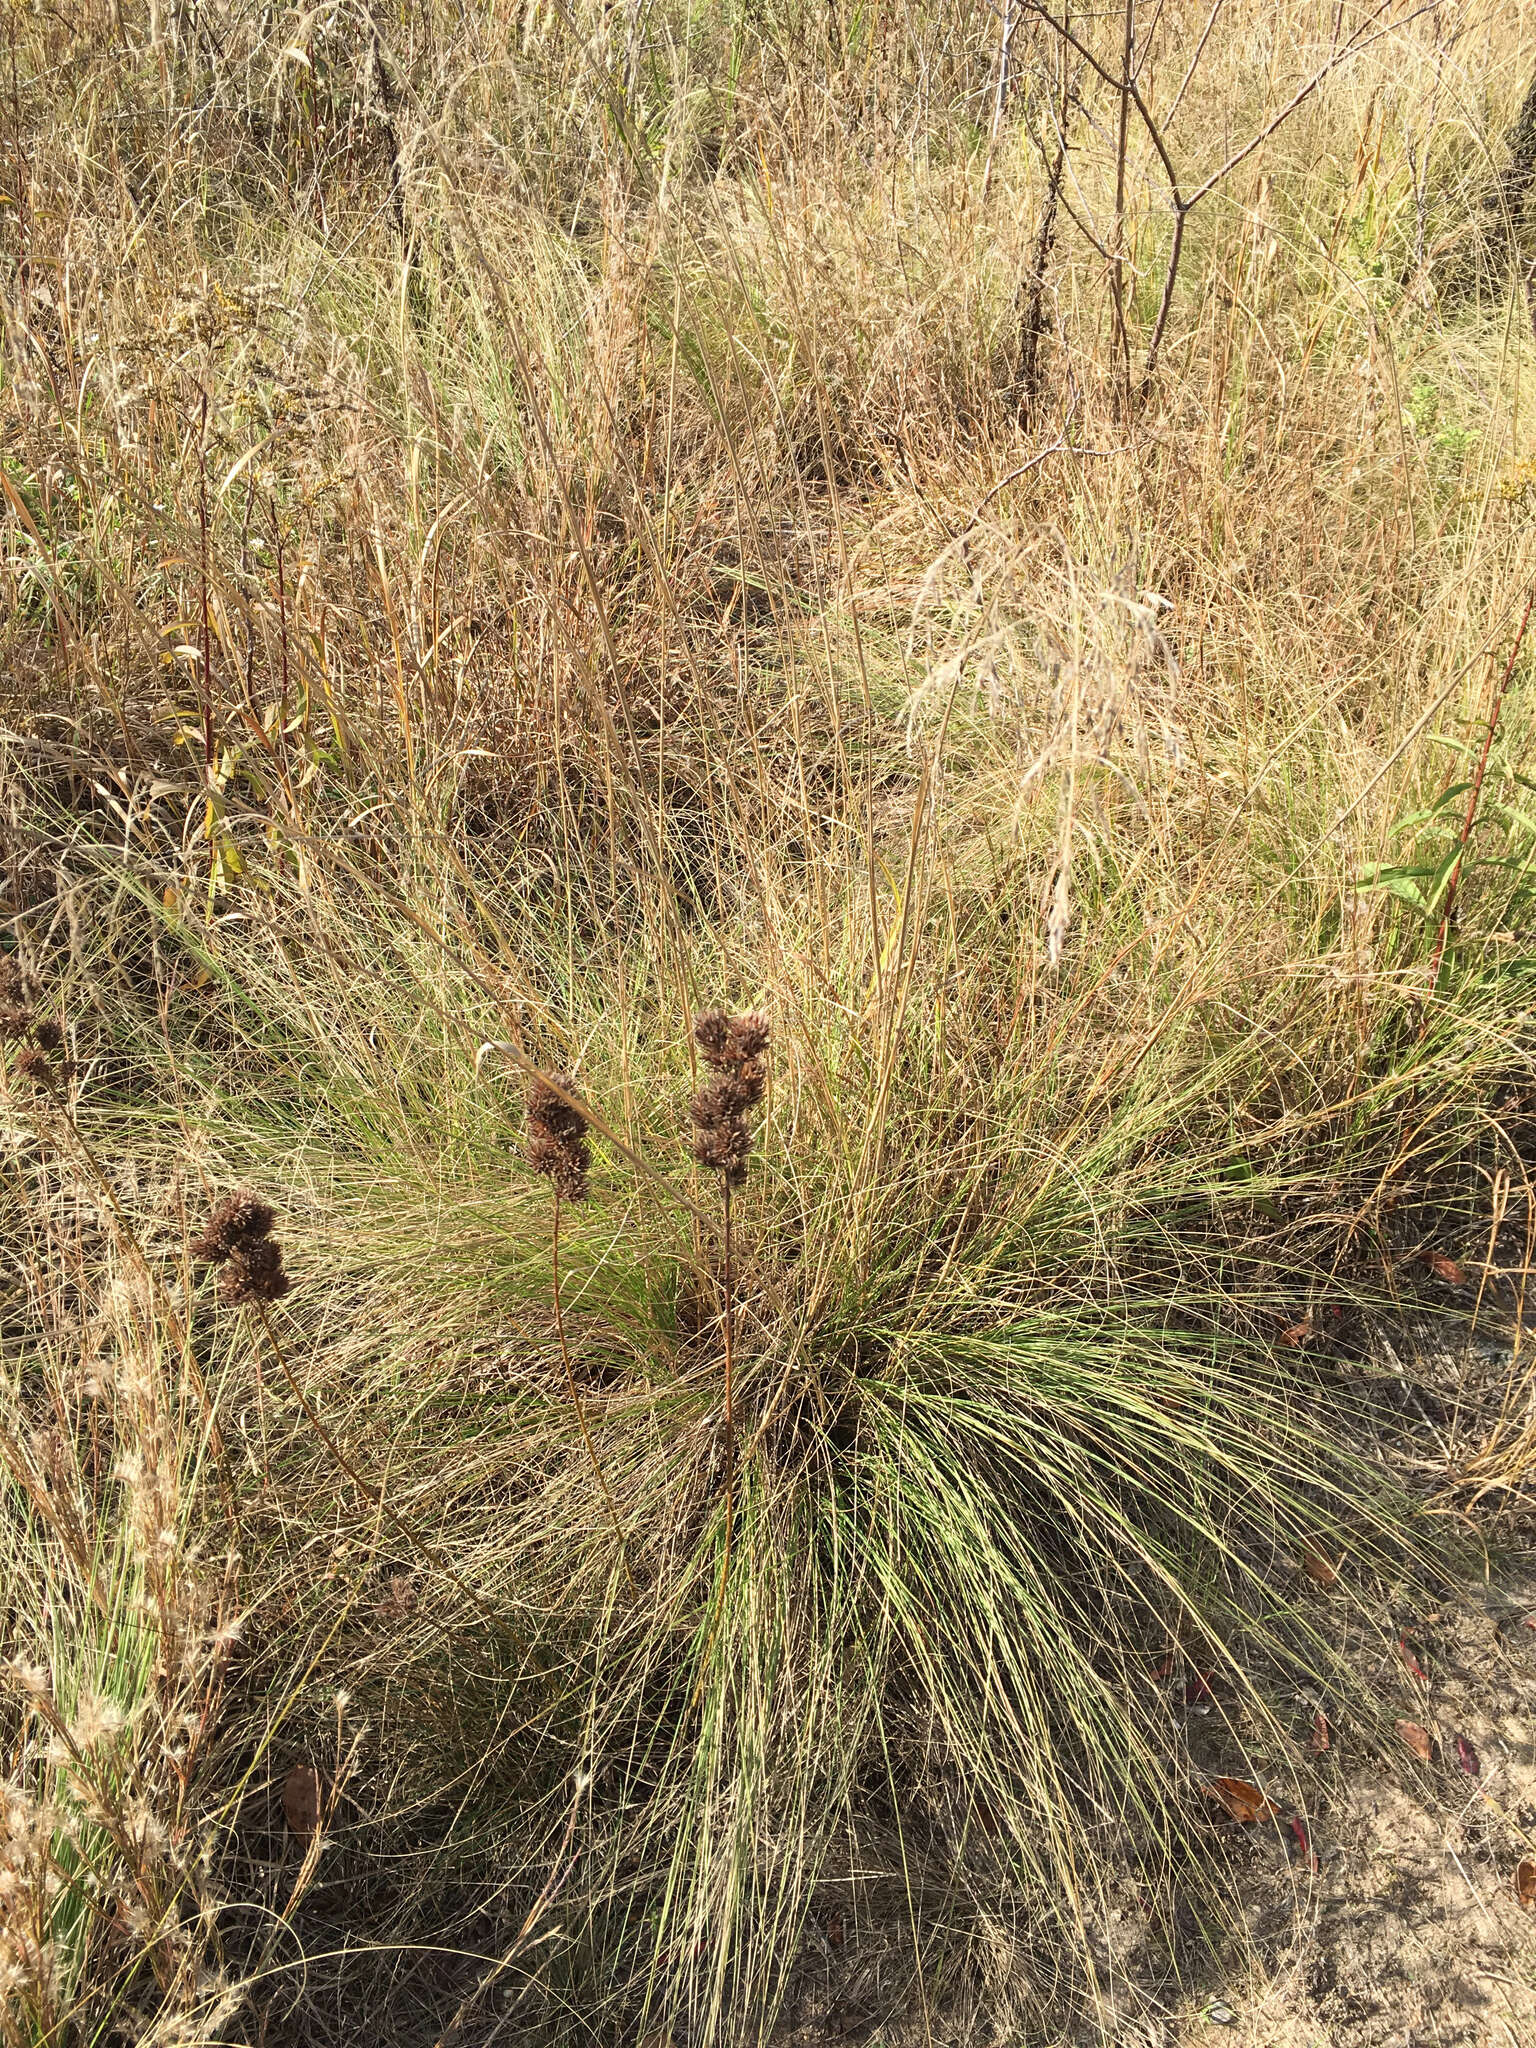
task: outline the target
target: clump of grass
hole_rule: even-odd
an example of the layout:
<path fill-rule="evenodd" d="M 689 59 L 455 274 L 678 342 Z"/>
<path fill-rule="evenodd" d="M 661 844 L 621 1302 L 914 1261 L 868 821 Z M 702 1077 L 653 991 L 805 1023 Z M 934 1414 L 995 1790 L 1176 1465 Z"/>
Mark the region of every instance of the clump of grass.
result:
<path fill-rule="evenodd" d="M 1439 249 L 1477 229 L 1485 151 L 1441 79 L 1469 62 L 1495 128 L 1525 93 L 1518 36 L 1463 47 L 1422 14 L 1343 64 L 1270 7 L 1259 66 L 1239 9 L 1075 23 L 1093 56 L 985 7 L 908 10 L 901 32 L 671 14 L 537 21 L 484 6 L 317 27 L 301 65 L 254 13 L 175 46 L 39 15 L 16 28 L 4 341 L 7 928 L 72 1020 L 77 1089 L 18 965 L 0 988 L 9 1072 L 4 1229 L 7 1654 L 21 1673 L 7 1711 L 25 1928 L 6 2039 L 436 2036 L 462 2005 L 448 1951 L 501 1944 L 508 2034 L 756 2043 L 797 2000 L 814 2031 L 837 2018 L 809 1930 L 834 1912 L 892 2024 L 1068 2032 L 1107 1985 L 1099 1935 L 1112 1898 L 1145 1934 L 1138 1994 L 1154 2002 L 1191 1964 L 1186 1907 L 1218 1926 L 1222 1849 L 1197 1783 L 1216 1768 L 1306 1801 L 1302 1686 L 1332 1688 L 1338 1754 L 1370 1726 L 1339 1630 L 1378 1628 L 1425 1525 L 1375 1460 L 1357 1331 L 1425 1273 L 1417 1247 L 1530 1224 L 1520 1134 L 1499 1104 L 1531 1087 L 1530 655 L 1508 653 L 1536 547 L 1516 475 L 1533 368 L 1517 302 L 1436 308 Z M 273 1782 L 341 1718 L 337 1687 L 361 1701 L 369 1736 L 289 1892 Z M 480 1051 L 579 1044 L 582 1069 L 530 1091 L 526 1176 Z M 218 1290 L 190 1286 L 184 1188 L 251 1183 L 279 1198 L 306 1282 L 290 1294 L 267 1203 L 237 1195 L 191 1249 L 222 1268 Z M 1425 369 L 1478 436 L 1409 439 L 1400 396 Z M 1531 1463 L 1530 1388 L 1514 1386 L 1488 1479 Z M 773 1100 L 761 1020 L 696 1013 L 697 990 L 745 987 L 773 1018 Z M 687 1168 L 676 1129 L 688 1035 L 704 1065 Z M 1212 1695 L 1199 1729 L 1179 1709 L 1186 1672 Z M 1305 1566 L 1343 1560 L 1328 1601 Z"/>

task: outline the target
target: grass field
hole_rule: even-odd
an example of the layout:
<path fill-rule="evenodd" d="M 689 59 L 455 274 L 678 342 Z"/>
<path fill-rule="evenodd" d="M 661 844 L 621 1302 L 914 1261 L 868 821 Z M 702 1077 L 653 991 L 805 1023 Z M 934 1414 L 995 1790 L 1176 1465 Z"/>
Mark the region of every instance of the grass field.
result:
<path fill-rule="evenodd" d="M 1536 1413 L 1519 1338 L 1536 1157 L 1535 232 L 1536 20 L 1517 7 L 1364 0 L 702 5 L 71 0 L 9 9 L 0 96 L 2 839 L 0 1298 L 5 1804 L 0 2042 L 410 2044 L 1107 2041 L 1126 1996 L 1162 2011 L 1240 1936 L 1233 1857 L 1270 1813 L 1301 1813 L 1316 1693 L 1363 1755 L 1391 1725 L 1358 1654 L 1536 1470 Z M 1445 1469 L 1411 1473 L 1380 1451 L 1367 1336 L 1404 1307 L 1512 1345 L 1502 1402 L 1454 1419 Z M 880 1999 L 815 2007 L 826 1956 L 880 1953 Z M 1243 1821 L 1188 1748 L 1189 1689 L 1210 1703 Z M 1132 1900 L 1143 1932 L 1133 1967 L 1105 1931 Z"/>

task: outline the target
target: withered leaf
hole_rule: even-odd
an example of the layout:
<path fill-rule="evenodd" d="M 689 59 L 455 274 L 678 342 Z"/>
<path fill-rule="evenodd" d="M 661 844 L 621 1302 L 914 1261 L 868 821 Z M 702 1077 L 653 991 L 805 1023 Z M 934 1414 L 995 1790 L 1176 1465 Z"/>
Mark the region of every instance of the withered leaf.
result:
<path fill-rule="evenodd" d="M 1478 1754 L 1472 1744 L 1464 1736 L 1457 1734 L 1456 1741 L 1458 1760 L 1463 1771 L 1472 1776 L 1480 1775 L 1481 1766 Z"/>
<path fill-rule="evenodd" d="M 1215 1698 L 1210 1681 L 1213 1674 L 1195 1671 L 1185 1685 L 1183 1697 L 1184 1705 L 1198 1713 L 1208 1713 Z"/>
<path fill-rule="evenodd" d="M 306 1762 L 292 1766 L 285 1779 L 282 1794 L 283 1809 L 289 1830 L 300 1839 L 311 1839 L 319 1831 L 321 1814 L 321 1783 L 317 1770 Z"/>
<path fill-rule="evenodd" d="M 984 1793 L 978 1792 L 973 1799 L 972 1814 L 977 1825 L 983 1833 L 995 1839 L 1003 1833 L 1003 1821 L 997 1809 Z"/>
<path fill-rule="evenodd" d="M 1327 1713 L 1319 1707 L 1314 1714 L 1312 1730 L 1309 1740 L 1309 1747 L 1315 1753 L 1323 1753 L 1331 1747 L 1331 1733 Z"/>
<path fill-rule="evenodd" d="M 1468 1275 L 1465 1268 L 1456 1261 L 1443 1254 L 1431 1249 L 1425 1249 L 1422 1255 L 1424 1261 L 1437 1278 L 1449 1284 L 1459 1286 L 1467 1284 Z"/>
<path fill-rule="evenodd" d="M 1278 1811 L 1273 1802 L 1254 1784 L 1234 1777 L 1219 1776 L 1202 1788 L 1206 1795 L 1221 1805 L 1231 1818 L 1244 1825 L 1275 1817 Z"/>
<path fill-rule="evenodd" d="M 1518 1863 L 1514 1875 L 1514 1889 L 1517 1902 L 1528 1911 L 1536 1910 L 1536 1858 L 1527 1856 Z"/>
<path fill-rule="evenodd" d="M 1279 1343 L 1288 1348 L 1297 1348 L 1313 1335 L 1314 1325 L 1313 1316 L 1309 1312 L 1299 1320 L 1282 1328 L 1279 1334 Z"/>
<path fill-rule="evenodd" d="M 1413 1721 L 1404 1719 L 1396 1722 L 1397 1732 L 1408 1747 L 1425 1762 L 1431 1761 L 1433 1754 L 1433 1738 L 1423 1726 Z"/>
<path fill-rule="evenodd" d="M 1397 1643 L 1397 1654 L 1408 1675 L 1420 1683 L 1428 1684 L 1428 1676 L 1406 1636 L 1400 1636 Z"/>
<path fill-rule="evenodd" d="M 1306 1824 L 1300 1816 L 1293 1816 L 1288 1823 L 1290 1829 L 1306 1862 L 1308 1870 L 1315 1875 L 1320 1873 L 1321 1863 L 1312 1845 Z"/>
<path fill-rule="evenodd" d="M 1303 1566 L 1307 1576 L 1320 1585 L 1330 1587 L 1337 1583 L 1339 1575 L 1338 1564 L 1327 1556 L 1320 1547 L 1309 1542 L 1303 1549 Z"/>

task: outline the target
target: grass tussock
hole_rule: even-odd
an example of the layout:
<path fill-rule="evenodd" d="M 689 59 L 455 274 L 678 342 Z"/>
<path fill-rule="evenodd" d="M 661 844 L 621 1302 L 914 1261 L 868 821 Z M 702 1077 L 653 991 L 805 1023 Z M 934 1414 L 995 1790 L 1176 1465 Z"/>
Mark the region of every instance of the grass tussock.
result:
<path fill-rule="evenodd" d="M 1157 10 L 509 7 L 285 13 L 219 4 L 11 14 L 1 108 L 4 916 L 0 995 L 6 1797 L 0 2027 L 3 2042 L 744 2042 L 874 2027 L 928 2041 L 1049 2038 L 1090 2014 L 1170 2013 L 1224 1931 L 1238 1845 L 1204 1791 L 1219 1770 L 1304 1813 L 1313 1696 L 1363 1745 L 1374 1711 L 1347 1653 L 1435 1553 L 1434 1493 L 1382 1457 L 1367 1334 L 1405 1299 L 1516 1330 L 1504 1413 L 1451 1427 L 1459 1503 L 1522 1485 L 1536 1440 L 1520 1349 L 1533 1095 L 1532 337 L 1527 302 L 1530 39 L 1510 10 L 1241 5 Z"/>

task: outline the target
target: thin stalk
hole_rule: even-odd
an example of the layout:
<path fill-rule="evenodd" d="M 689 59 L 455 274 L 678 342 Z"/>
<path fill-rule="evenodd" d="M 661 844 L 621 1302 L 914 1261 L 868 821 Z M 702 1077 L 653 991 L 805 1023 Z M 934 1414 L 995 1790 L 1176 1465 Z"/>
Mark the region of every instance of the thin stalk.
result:
<path fill-rule="evenodd" d="M 727 1178 L 723 1183 L 723 1281 L 725 1297 L 724 1346 L 725 1506 L 725 1531 L 721 1589 L 722 1602 L 731 1559 L 734 1503 L 735 1434 L 733 1395 L 734 1298 L 732 1255 L 732 1188 Z"/>
<path fill-rule="evenodd" d="M 1124 0 L 1124 29 L 1116 162 L 1114 255 L 1111 274 L 1112 295 L 1118 339 L 1123 360 L 1126 394 L 1129 398 L 1131 369 L 1130 341 L 1124 295 L 1126 194 L 1130 112 L 1134 87 L 1133 66 L 1136 21 L 1134 0 Z"/>
<path fill-rule="evenodd" d="M 201 634 L 200 659 L 201 705 L 206 783 L 209 795 L 209 836 L 211 841 L 212 808 L 211 801 L 215 753 L 211 666 L 211 626 L 209 580 L 209 519 L 207 489 L 207 451 L 208 397 L 205 390 L 202 398 L 199 441 L 199 507 L 200 563 L 199 589 Z"/>
<path fill-rule="evenodd" d="M 722 1276 L 724 1291 L 724 1451 L 725 1531 L 720 1578 L 706 1651 L 712 1645 L 722 1620 L 732 1556 L 734 1520 L 735 1440 L 733 1393 L 734 1306 L 732 1259 L 732 1193 L 729 1179 L 722 1176 L 723 1230 Z"/>
<path fill-rule="evenodd" d="M 1500 721 L 1506 694 L 1536 601 L 1536 587 L 1528 597 L 1508 658 L 1496 687 L 1486 726 L 1484 741 L 1471 784 L 1457 852 L 1447 882 L 1430 977 L 1431 991 L 1436 985 L 1445 950 L 1463 866 L 1471 834 L 1477 818 L 1489 755 Z"/>
<path fill-rule="evenodd" d="M 604 1499 L 627 1575 L 633 1585 L 634 1575 L 628 1559 L 627 1547 L 614 1500 L 608 1484 L 584 1413 L 566 1337 L 560 1284 L 559 1247 L 561 1212 L 560 1190 L 557 1184 L 553 1190 L 552 1265 L 552 1292 L 557 1335 L 573 1407 L 592 1467 Z"/>

